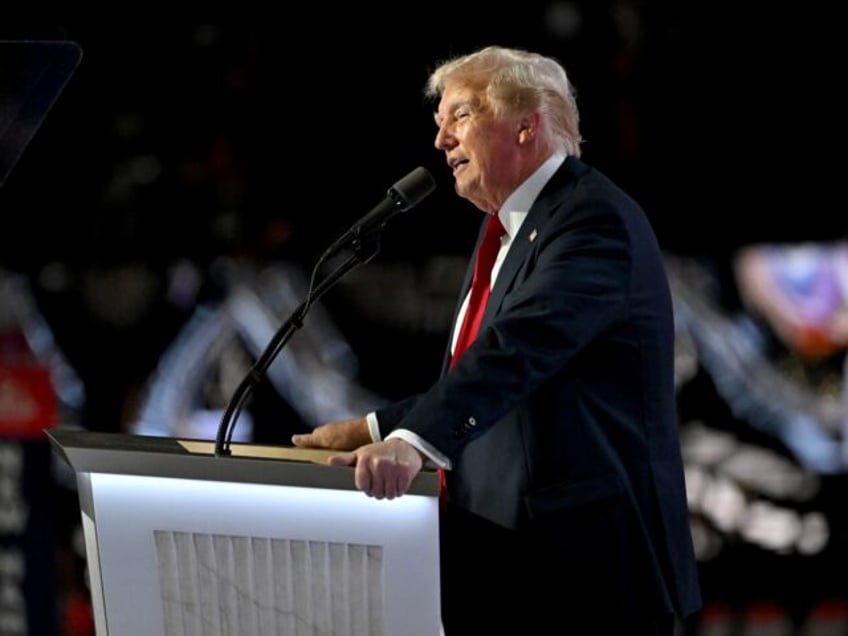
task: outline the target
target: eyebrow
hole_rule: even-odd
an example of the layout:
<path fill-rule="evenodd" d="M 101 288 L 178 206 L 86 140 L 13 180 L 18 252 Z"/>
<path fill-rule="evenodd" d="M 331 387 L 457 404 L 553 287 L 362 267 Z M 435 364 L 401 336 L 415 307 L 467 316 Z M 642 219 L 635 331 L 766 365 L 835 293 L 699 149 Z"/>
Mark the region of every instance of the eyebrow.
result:
<path fill-rule="evenodd" d="M 459 108 L 466 107 L 476 110 L 478 109 L 475 105 L 476 100 L 468 99 L 463 99 L 449 104 L 449 107 L 446 109 L 448 114 L 454 114 Z M 441 119 L 437 109 L 433 114 L 434 120 L 437 125 L 440 125 Z"/>

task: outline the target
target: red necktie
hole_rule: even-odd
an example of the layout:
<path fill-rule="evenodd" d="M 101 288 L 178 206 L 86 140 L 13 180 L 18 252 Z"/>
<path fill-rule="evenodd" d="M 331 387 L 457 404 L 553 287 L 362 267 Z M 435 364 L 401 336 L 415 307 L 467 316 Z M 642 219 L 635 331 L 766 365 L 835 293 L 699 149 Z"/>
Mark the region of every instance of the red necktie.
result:
<path fill-rule="evenodd" d="M 463 321 L 451 360 L 452 367 L 461 355 L 476 337 L 491 290 L 491 272 L 501 245 L 500 239 L 506 231 L 496 215 L 491 215 L 488 220 L 482 241 L 478 250 L 473 276 L 469 299 Z"/>

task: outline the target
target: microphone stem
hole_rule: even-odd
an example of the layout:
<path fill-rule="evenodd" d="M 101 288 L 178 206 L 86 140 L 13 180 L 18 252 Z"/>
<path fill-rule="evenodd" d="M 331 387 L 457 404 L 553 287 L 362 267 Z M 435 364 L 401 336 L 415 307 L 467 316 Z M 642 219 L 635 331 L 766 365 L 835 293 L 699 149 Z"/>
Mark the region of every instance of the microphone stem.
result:
<path fill-rule="evenodd" d="M 354 269 L 371 261 L 380 250 L 379 237 L 371 233 L 367 242 L 357 239 L 352 244 L 353 253 L 341 265 L 331 272 L 311 290 L 307 293 L 307 297 L 295 310 L 275 334 L 263 352 L 237 387 L 223 414 L 216 437 L 215 456 L 229 456 L 231 440 L 237 417 L 247 397 L 263 378 L 270 365 L 297 329 L 303 325 L 303 321 L 311 305 L 325 294 L 345 275 Z"/>

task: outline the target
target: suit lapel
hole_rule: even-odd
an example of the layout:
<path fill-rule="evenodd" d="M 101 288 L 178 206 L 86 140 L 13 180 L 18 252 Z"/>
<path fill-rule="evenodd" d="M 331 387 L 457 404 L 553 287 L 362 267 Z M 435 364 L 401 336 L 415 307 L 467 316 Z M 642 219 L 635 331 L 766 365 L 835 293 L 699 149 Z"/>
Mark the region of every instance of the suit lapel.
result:
<path fill-rule="evenodd" d="M 488 325 L 498 312 L 507 291 L 512 288 L 514 279 L 539 236 L 544 230 L 545 225 L 564 198 L 568 197 L 568 190 L 572 189 L 576 178 L 575 170 L 579 161 L 572 157 L 568 157 L 561 167 L 554 174 L 531 207 L 510 247 L 496 280 L 481 323 L 481 329 Z M 464 289 L 466 293 L 471 280 L 467 273 Z"/>

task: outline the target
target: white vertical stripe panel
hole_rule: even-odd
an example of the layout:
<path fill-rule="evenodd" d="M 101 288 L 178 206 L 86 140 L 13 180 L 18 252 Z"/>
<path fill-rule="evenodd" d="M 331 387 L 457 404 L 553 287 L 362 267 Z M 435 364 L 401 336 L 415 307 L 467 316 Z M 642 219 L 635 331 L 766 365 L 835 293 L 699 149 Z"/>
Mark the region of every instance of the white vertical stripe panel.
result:
<path fill-rule="evenodd" d="M 275 586 L 273 571 L 273 558 L 270 539 L 256 537 L 251 540 L 253 545 L 255 581 L 254 591 L 256 600 L 257 616 L 257 636 L 275 636 L 277 632 L 274 596 Z"/>
<path fill-rule="evenodd" d="M 155 536 L 166 636 L 384 636 L 383 552 L 380 546 L 310 541 L 156 531 Z"/>
<path fill-rule="evenodd" d="M 313 630 L 314 635 L 331 633 L 331 617 L 329 595 L 330 580 L 329 565 L 327 550 L 327 544 L 323 542 L 309 542 L 308 546 L 310 558 L 310 570 L 304 574 L 311 579 L 312 601 Z"/>
<path fill-rule="evenodd" d="M 180 583 L 177 565 L 178 562 L 176 544 L 174 533 L 156 531 L 154 537 L 159 565 L 158 569 L 163 611 L 163 615 L 165 626 L 165 633 L 170 636 L 183 636 L 181 618 L 183 610 L 180 594 Z"/>
<path fill-rule="evenodd" d="M 358 634 L 365 632 L 368 621 L 367 605 L 365 601 L 364 586 L 368 583 L 365 575 L 366 555 L 365 547 L 360 545 L 350 545 L 349 550 L 349 566 L 347 588 L 350 595 L 350 601 L 349 608 L 351 629 L 353 633 Z"/>
<path fill-rule="evenodd" d="M 212 535 L 206 534 L 191 534 L 194 538 L 194 545 L 198 566 L 197 572 L 199 595 L 199 612 L 203 617 L 203 627 L 202 636 L 223 636 L 222 627 L 223 623 L 219 589 L 219 578 L 213 539 Z"/>
<path fill-rule="evenodd" d="M 378 546 L 366 546 L 367 559 L 366 564 L 366 583 L 364 587 L 368 610 L 369 619 L 366 633 L 373 634 L 383 634 L 384 628 L 383 579 L 382 575 L 383 569 L 382 548 Z"/>
<path fill-rule="evenodd" d="M 331 601 L 332 624 L 334 636 L 355 636 L 351 629 L 348 610 L 349 606 L 348 567 L 348 545 L 340 543 L 328 543 L 330 567 L 330 579 L 328 587 Z"/>
<path fill-rule="evenodd" d="M 310 580 L 306 573 L 310 570 L 309 557 L 309 552 L 304 541 L 292 541 L 290 545 L 290 567 L 292 572 L 293 612 L 295 619 L 295 627 L 294 636 L 313 636 L 313 631 L 308 623 L 308 619 L 312 604 L 311 600 L 312 592 Z"/>
<path fill-rule="evenodd" d="M 296 623 L 294 589 L 294 576 L 292 564 L 292 549 L 291 542 L 287 540 L 272 540 L 272 551 L 273 561 L 271 565 L 275 579 L 275 598 L 278 611 L 278 634 L 296 634 Z"/>
<path fill-rule="evenodd" d="M 194 537 L 188 533 L 175 533 L 174 538 L 174 545 L 176 549 L 176 565 L 180 588 L 179 597 L 183 609 L 182 620 L 182 631 L 178 633 L 185 636 L 203 635 L 202 610 L 200 605 L 197 557 L 197 553 L 194 543 Z"/>
<path fill-rule="evenodd" d="M 239 635 L 238 624 L 237 596 L 233 585 L 235 566 L 231 538 L 226 536 L 217 535 L 213 537 L 213 556 L 217 565 L 218 579 L 218 600 L 221 611 L 221 636 L 235 636 Z"/>
<path fill-rule="evenodd" d="M 235 576 L 234 581 L 234 592 L 236 599 L 236 604 L 239 634 L 258 634 L 258 612 L 259 608 L 256 603 L 257 597 L 255 589 L 257 584 L 254 577 L 254 565 L 256 561 L 249 537 L 230 537 L 233 547 Z"/>

